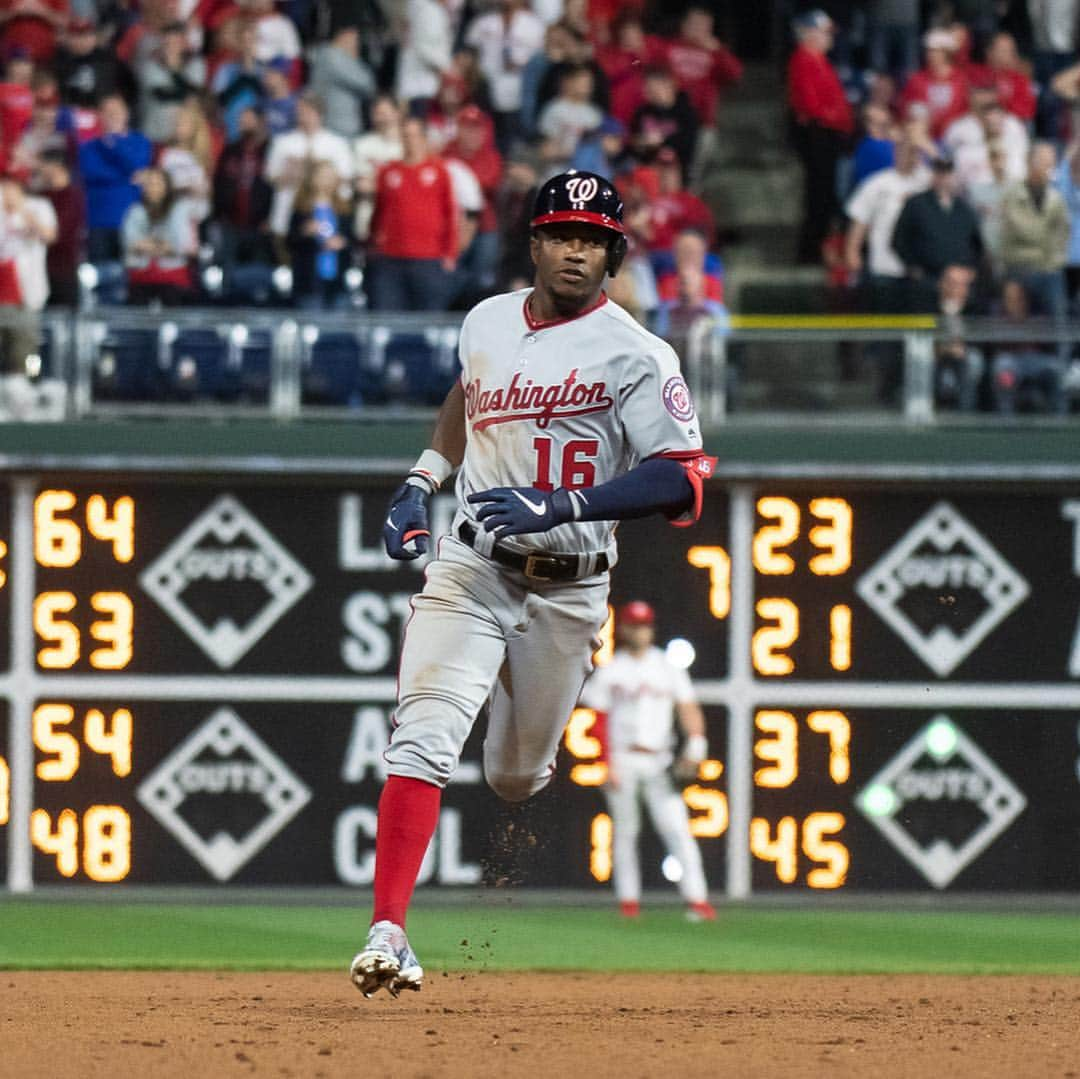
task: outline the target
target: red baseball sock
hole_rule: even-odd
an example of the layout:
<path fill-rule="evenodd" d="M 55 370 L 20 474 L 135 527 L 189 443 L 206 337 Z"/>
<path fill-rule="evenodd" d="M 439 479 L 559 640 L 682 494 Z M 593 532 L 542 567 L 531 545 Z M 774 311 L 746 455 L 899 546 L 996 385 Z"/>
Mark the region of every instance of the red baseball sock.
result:
<path fill-rule="evenodd" d="M 404 927 L 408 907 L 423 859 L 438 822 L 442 789 L 436 785 L 412 778 L 391 775 L 384 786 L 378 808 L 374 886 L 374 908 L 372 923 L 387 920 Z"/>

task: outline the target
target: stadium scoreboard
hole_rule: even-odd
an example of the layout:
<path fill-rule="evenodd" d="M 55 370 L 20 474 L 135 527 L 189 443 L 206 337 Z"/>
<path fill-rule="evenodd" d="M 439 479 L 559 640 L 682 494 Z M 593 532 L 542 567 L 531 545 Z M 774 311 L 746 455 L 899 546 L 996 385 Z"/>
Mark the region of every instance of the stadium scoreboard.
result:
<path fill-rule="evenodd" d="M 623 524 L 611 599 L 645 598 L 657 608 L 659 637 L 687 662 L 706 711 L 711 756 L 682 790 L 713 888 L 736 897 L 779 890 L 1080 891 L 1080 487 L 900 482 L 713 481 L 698 525 L 680 530 L 655 520 Z M 46 884 L 368 885 L 372 879 L 376 808 L 393 708 L 399 642 L 425 562 L 395 563 L 382 552 L 380 533 L 390 476 L 196 475 L 13 476 L 0 494 L 0 871 L 13 891 Z M 554 798 L 537 807 L 537 845 L 513 872 L 526 883 L 597 888 L 610 878 L 612 833 L 601 790 L 605 775 L 590 711 L 569 717 Z M 447 793 L 421 881 L 450 887 L 500 879 L 499 804 L 482 782 L 480 721 Z M 653 838 L 645 859 L 647 884 L 679 876 Z M 454 500 L 443 494 L 433 504 L 435 532 L 449 529 Z"/>

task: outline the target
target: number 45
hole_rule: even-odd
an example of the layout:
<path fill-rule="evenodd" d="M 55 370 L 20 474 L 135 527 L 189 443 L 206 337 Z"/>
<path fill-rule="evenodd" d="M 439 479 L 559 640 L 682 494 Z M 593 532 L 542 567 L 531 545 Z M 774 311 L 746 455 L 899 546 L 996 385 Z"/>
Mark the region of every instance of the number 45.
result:
<path fill-rule="evenodd" d="M 551 470 L 552 466 L 553 438 L 546 436 L 538 436 L 532 441 L 537 457 L 536 477 L 533 486 L 542 491 L 551 492 L 558 486 L 570 489 L 588 488 L 595 485 L 595 464 L 593 459 L 598 455 L 599 441 L 595 439 L 572 440 L 563 445 L 559 482 L 553 483 Z"/>

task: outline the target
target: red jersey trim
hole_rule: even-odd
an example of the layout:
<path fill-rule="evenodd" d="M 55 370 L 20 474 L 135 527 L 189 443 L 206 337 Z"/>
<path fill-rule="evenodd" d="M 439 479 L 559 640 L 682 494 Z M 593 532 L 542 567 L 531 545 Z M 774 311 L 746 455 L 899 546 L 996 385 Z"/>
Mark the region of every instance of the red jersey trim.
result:
<path fill-rule="evenodd" d="M 710 456 L 699 450 L 672 450 L 658 453 L 652 457 L 676 460 L 682 465 L 693 490 L 693 502 L 690 508 L 678 517 L 669 519 L 671 524 L 676 527 L 688 527 L 699 520 L 703 504 L 704 488 L 704 479 L 712 476 L 718 459 Z"/>
<path fill-rule="evenodd" d="M 602 289 L 600 295 L 596 301 L 576 314 L 568 317 L 548 320 L 537 320 L 532 316 L 529 303 L 532 293 L 525 298 L 523 305 L 523 314 L 527 327 L 532 331 L 549 328 L 579 319 L 591 313 L 607 303 L 608 298 L 606 293 Z"/>

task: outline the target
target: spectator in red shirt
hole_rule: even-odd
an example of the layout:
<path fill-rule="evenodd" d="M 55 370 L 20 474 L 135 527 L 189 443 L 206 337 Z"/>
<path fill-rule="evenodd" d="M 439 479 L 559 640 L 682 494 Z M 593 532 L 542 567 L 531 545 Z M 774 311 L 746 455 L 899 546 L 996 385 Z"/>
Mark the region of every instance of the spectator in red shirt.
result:
<path fill-rule="evenodd" d="M 27 56 L 17 55 L 8 60 L 0 86 L 0 173 L 7 169 L 9 158 L 32 116 L 34 101 L 31 85 L 34 69 L 32 61 Z"/>
<path fill-rule="evenodd" d="M 16 49 L 23 50 L 30 59 L 37 63 L 46 63 L 51 60 L 56 50 L 58 36 L 64 28 L 69 18 L 68 0 L 0 0 L 0 49 L 9 54 Z"/>
<path fill-rule="evenodd" d="M 803 220 L 798 242 L 798 259 L 804 263 L 816 263 L 820 260 L 821 245 L 830 221 L 839 211 L 837 188 L 837 165 L 845 144 L 855 130 L 853 114 L 836 71 L 827 57 L 833 41 L 833 21 L 823 10 L 812 10 L 794 21 L 798 44 L 790 59 L 788 67 L 788 99 L 792 114 L 795 149 L 802 161 L 804 172 Z"/>
<path fill-rule="evenodd" d="M 495 201 L 503 178 L 503 160 L 495 146 L 493 121 L 476 105 L 467 105 L 459 111 L 457 118 L 457 137 L 445 148 L 445 156 L 462 161 L 474 172 L 483 193 L 484 203 L 477 224 L 476 234 L 468 248 L 462 255 L 462 269 L 474 278 L 476 287 L 481 291 L 490 291 L 494 286 L 499 254 L 499 234 Z"/>
<path fill-rule="evenodd" d="M 424 122 L 410 117 L 402 125 L 403 160 L 385 164 L 378 174 L 371 227 L 372 255 L 368 277 L 371 307 L 377 311 L 445 310 L 450 298 L 457 253 L 457 212 L 450 175 L 441 159 L 430 154 Z"/>
<path fill-rule="evenodd" d="M 969 81 L 967 72 L 956 62 L 957 42 L 953 32 L 942 29 L 930 30 L 924 37 L 925 67 L 910 76 L 901 93 L 901 110 L 906 118 L 913 108 L 920 108 L 926 112 L 932 137 L 939 140 L 951 122 L 967 113 Z"/>
<path fill-rule="evenodd" d="M 968 72 L 972 85 L 991 83 L 997 91 L 997 100 L 1005 110 L 1026 123 L 1031 122 L 1035 117 L 1037 101 L 1033 82 L 1023 61 L 1018 52 L 1015 40 L 1011 34 L 1002 32 L 993 36 L 987 46 L 984 65 L 970 65 Z"/>
<path fill-rule="evenodd" d="M 680 35 L 666 42 L 666 62 L 672 71 L 679 86 L 687 95 L 698 115 L 700 126 L 711 129 L 715 124 L 720 90 L 740 80 L 744 68 L 737 57 L 714 37 L 713 15 L 707 8 L 692 6 L 686 12 L 680 24 Z"/>
<path fill-rule="evenodd" d="M 612 25 L 612 42 L 597 51 L 596 58 L 607 78 L 609 87 L 609 113 L 628 128 L 636 111 L 645 101 L 645 70 L 664 61 L 665 43 L 660 39 L 646 34 L 640 14 L 629 9 L 620 14 Z"/>
<path fill-rule="evenodd" d="M 720 303 L 724 303 L 724 290 L 722 278 L 717 270 L 718 260 L 709 254 L 707 237 L 700 229 L 691 227 L 681 230 L 676 237 L 672 249 L 672 267 L 659 272 L 657 279 L 657 292 L 661 301 L 675 301 L 679 295 L 679 274 L 685 267 L 697 270 L 704 275 L 704 294 L 707 299 Z"/>
<path fill-rule="evenodd" d="M 666 147 L 659 151 L 656 162 L 659 179 L 659 190 L 651 205 L 651 236 L 649 244 L 650 252 L 668 252 L 673 248 L 676 237 L 681 231 L 689 228 L 698 229 L 711 243 L 715 234 L 715 226 L 712 213 L 699 197 L 684 189 L 680 161 L 674 151 Z"/>

